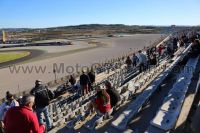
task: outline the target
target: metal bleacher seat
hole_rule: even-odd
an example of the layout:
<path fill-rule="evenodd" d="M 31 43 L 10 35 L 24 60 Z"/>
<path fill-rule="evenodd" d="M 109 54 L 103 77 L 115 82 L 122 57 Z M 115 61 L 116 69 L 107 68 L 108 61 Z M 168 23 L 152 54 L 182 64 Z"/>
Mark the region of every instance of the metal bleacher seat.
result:
<path fill-rule="evenodd" d="M 139 81 L 138 82 L 140 85 L 141 88 L 145 83 L 145 80 L 141 77 Z"/>
<path fill-rule="evenodd" d="M 148 82 L 149 78 L 146 73 L 144 77 L 143 76 L 144 83 Z"/>
<path fill-rule="evenodd" d="M 118 118 L 114 121 L 112 122 L 112 126 L 113 126 L 118 129 L 120 130 L 124 130 L 126 127 L 130 119 L 132 119 L 133 116 L 139 112 L 143 104 L 147 102 L 150 96 L 151 96 L 155 89 L 155 85 L 151 85 L 153 86 L 149 86 L 142 94 L 137 97 L 135 101 L 134 101 L 129 104 L 128 108 L 125 109 L 122 114 L 120 114 Z"/>
<path fill-rule="evenodd" d="M 94 115 L 96 116 L 92 117 L 92 119 L 88 121 L 83 125 L 90 130 L 92 130 L 99 124 L 103 121 L 103 115 Z"/>
<path fill-rule="evenodd" d="M 96 114 L 96 115 L 91 118 L 93 119 L 91 119 L 84 124 L 84 128 L 85 127 L 90 130 L 94 130 L 96 126 L 102 123 L 104 119 L 111 119 L 112 118 L 111 115 L 113 111 L 113 109 L 110 110 L 110 111 L 105 114 L 100 114 L 102 115 Z"/>
<path fill-rule="evenodd" d="M 116 90 L 120 95 L 122 91 L 122 87 L 118 87 L 120 88 L 116 88 Z"/>
<path fill-rule="evenodd" d="M 156 117 L 155 117 L 151 123 L 152 125 L 158 127 L 158 124 L 163 126 L 159 127 L 160 128 L 164 129 L 162 130 L 167 130 L 173 128 L 174 124 L 175 124 L 174 121 L 176 121 L 177 117 L 178 117 L 178 113 L 175 114 L 167 111 L 159 110 L 157 113 Z"/>
<path fill-rule="evenodd" d="M 78 122 L 85 119 L 85 117 L 89 114 L 85 111 L 88 110 L 88 106 L 90 105 L 90 102 L 86 102 L 86 103 L 79 107 L 74 110 L 72 111 L 74 112 L 69 113 L 68 116 L 69 118 L 65 121 L 67 121 L 67 125 L 65 125 L 69 128 L 73 128 L 77 123 Z"/>
<path fill-rule="evenodd" d="M 178 77 L 177 81 L 173 86 L 173 88 L 169 91 L 168 95 L 165 99 L 157 114 L 153 120 L 151 121 L 151 125 L 152 125 L 163 130 L 167 131 L 173 128 L 175 125 L 181 110 L 183 102 L 185 98 L 185 96 L 188 90 L 188 88 L 191 82 L 191 78 L 193 77 L 193 73 L 196 67 L 199 57 L 195 58 L 191 58 L 187 63 L 184 68 L 191 67 L 193 68 L 193 71 L 185 71 L 185 69 L 183 69 Z M 187 78 L 187 79 L 185 78 L 186 76 Z"/>
<path fill-rule="evenodd" d="M 129 83 L 128 81 L 128 89 L 130 92 L 132 94 L 136 92 L 136 90 L 134 86 L 134 84 L 131 80 Z"/>
<path fill-rule="evenodd" d="M 176 100 L 172 98 L 171 99 L 167 98 L 168 99 L 165 99 L 163 103 L 164 103 L 160 108 L 161 110 L 170 112 L 174 112 L 180 109 L 181 107 L 181 105 L 183 101 L 183 99 L 180 99 Z"/>
<path fill-rule="evenodd" d="M 82 119 L 83 116 L 82 115 L 78 115 L 76 118 L 68 122 L 66 126 L 68 128 L 73 128 L 76 124 L 78 122 Z"/>
<path fill-rule="evenodd" d="M 148 102 L 149 99 L 157 89 L 163 81 L 168 75 L 169 73 L 175 65 L 176 63 L 180 61 L 181 60 L 175 60 L 174 63 L 173 63 L 163 72 L 152 82 L 150 86 L 148 86 L 146 90 L 141 93 L 135 100 L 130 103 L 129 104 L 127 108 L 111 123 L 111 126 L 119 130 L 125 130 L 129 121 L 138 113 L 144 104 Z M 151 76 L 153 76 L 155 75 L 155 69 L 154 69 L 150 72 Z M 141 87 L 138 83 L 138 85 L 139 86 L 135 85 L 136 88 Z M 137 76 L 141 78 L 141 75 Z"/>
<path fill-rule="evenodd" d="M 127 91 L 121 95 L 121 97 L 123 101 L 127 101 L 130 95 L 130 91 Z"/>
<path fill-rule="evenodd" d="M 139 111 L 141 103 L 142 105 L 144 101 L 143 98 L 144 97 L 137 97 L 135 101 L 129 104 L 127 108 L 122 112 L 116 120 L 111 123 L 112 126 L 120 130 L 125 130 L 127 126 L 128 123 L 133 116 Z"/>

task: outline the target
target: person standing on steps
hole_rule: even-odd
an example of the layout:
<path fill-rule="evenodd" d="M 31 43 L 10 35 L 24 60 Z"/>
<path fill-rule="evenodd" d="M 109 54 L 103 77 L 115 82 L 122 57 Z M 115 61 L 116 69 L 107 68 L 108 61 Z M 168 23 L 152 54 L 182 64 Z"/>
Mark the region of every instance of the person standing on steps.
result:
<path fill-rule="evenodd" d="M 54 94 L 49 90 L 47 86 L 43 84 L 41 80 L 36 80 L 35 82 L 35 86 L 31 91 L 30 93 L 35 96 L 35 110 L 37 114 L 38 119 L 40 124 L 44 124 L 43 117 L 42 119 L 42 114 L 44 114 L 45 119 L 47 127 L 48 132 L 49 131 L 53 128 L 52 123 L 50 119 L 49 114 L 48 105 L 49 105 L 51 100 L 54 98 Z"/>

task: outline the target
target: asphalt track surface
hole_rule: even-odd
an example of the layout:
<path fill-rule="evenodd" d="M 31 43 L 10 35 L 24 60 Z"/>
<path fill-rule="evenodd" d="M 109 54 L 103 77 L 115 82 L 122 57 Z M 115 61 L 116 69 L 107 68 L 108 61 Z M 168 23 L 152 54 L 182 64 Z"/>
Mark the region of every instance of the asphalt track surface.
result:
<path fill-rule="evenodd" d="M 61 71 L 56 73 L 56 77 L 59 78 L 77 72 L 77 67 L 79 70 L 84 66 L 91 66 L 92 64 L 102 62 L 108 59 L 115 58 L 120 56 L 124 53 L 132 52 L 137 51 L 144 48 L 144 46 L 150 46 L 150 41 L 153 42 L 162 36 L 159 34 L 143 34 L 141 36 L 140 34 L 128 37 L 114 38 L 98 39 L 98 41 L 102 42 L 108 45 L 96 48 L 80 51 L 72 52 L 68 54 L 54 57 L 54 55 L 48 57 L 41 60 L 39 60 L 44 54 L 42 52 L 40 56 L 36 55 L 32 58 L 37 58 L 37 60 L 32 61 L 32 60 L 27 63 L 18 64 L 14 67 L 20 71 L 11 72 L 14 68 L 13 66 L 0 69 L 0 98 L 4 98 L 6 91 L 10 91 L 12 93 L 16 93 L 32 88 L 36 79 L 40 79 L 46 83 L 55 79 L 55 76 L 53 72 L 53 68 L 58 67 L 56 68 L 62 67 Z M 35 68 L 41 67 L 45 71 L 36 72 Z M 22 70 L 28 68 L 33 72 L 25 72 Z"/>
<path fill-rule="evenodd" d="M 83 48 L 89 47 L 92 46 L 87 43 L 88 42 L 81 41 L 72 41 L 73 43 L 73 45 L 52 45 L 42 46 L 44 45 L 38 46 L 30 46 L 30 45 L 18 47 L 1 48 L 0 47 L 0 51 L 9 50 L 17 50 L 26 49 L 24 50 L 29 49 L 38 50 L 42 50 L 48 53 L 54 53 L 71 50 Z M 7 45 L 14 45 L 12 44 L 6 44 Z M 0 44 L 0 46 L 3 45 L 4 45 L 4 44 Z"/>

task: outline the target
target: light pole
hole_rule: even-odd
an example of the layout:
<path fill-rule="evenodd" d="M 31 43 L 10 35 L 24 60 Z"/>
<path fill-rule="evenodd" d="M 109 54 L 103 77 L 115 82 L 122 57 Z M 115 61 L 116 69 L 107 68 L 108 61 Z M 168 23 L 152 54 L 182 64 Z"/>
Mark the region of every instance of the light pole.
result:
<path fill-rule="evenodd" d="M 56 71 L 54 68 L 53 71 L 55 78 L 55 83 L 57 78 Z"/>

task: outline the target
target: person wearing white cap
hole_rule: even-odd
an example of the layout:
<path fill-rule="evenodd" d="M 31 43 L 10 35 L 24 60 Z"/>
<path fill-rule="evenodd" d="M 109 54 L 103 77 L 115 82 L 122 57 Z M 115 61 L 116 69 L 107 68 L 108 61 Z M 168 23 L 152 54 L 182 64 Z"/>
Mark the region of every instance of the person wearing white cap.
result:
<path fill-rule="evenodd" d="M 97 96 L 93 104 L 98 114 L 103 114 L 107 113 L 111 110 L 110 97 L 108 93 L 107 93 L 105 89 L 106 89 L 105 86 L 98 86 L 97 89 Z"/>

